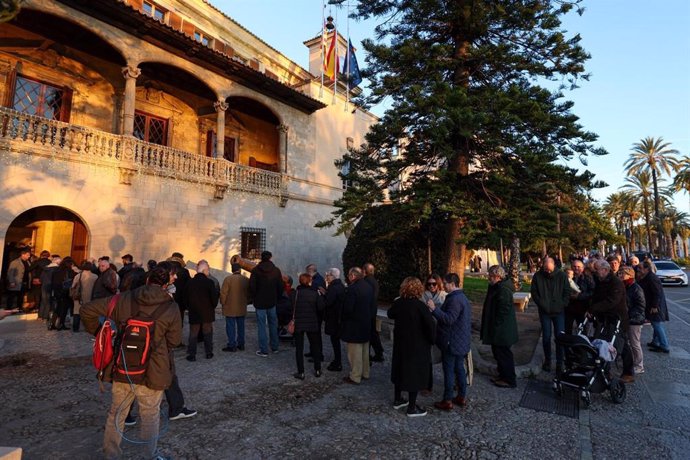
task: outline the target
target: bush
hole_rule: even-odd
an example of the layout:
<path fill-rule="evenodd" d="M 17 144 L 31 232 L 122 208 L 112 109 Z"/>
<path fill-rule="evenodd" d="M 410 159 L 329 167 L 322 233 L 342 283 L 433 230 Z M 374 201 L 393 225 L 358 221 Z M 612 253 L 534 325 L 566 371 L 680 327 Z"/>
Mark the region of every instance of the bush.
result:
<path fill-rule="evenodd" d="M 371 210 L 360 219 L 349 238 L 343 254 L 343 266 L 346 271 L 353 266 L 360 266 L 369 261 L 376 267 L 376 275 L 380 285 L 380 300 L 391 301 L 398 296 L 399 287 L 403 279 L 408 276 L 416 276 L 423 280 L 428 274 L 428 260 L 427 253 L 429 229 L 424 227 L 404 232 L 400 231 L 410 227 L 410 223 L 418 220 L 393 205 L 382 205 Z M 434 272 L 442 272 L 444 259 L 445 227 L 442 223 L 431 227 L 432 267 Z"/>
<path fill-rule="evenodd" d="M 690 267 L 690 258 L 686 258 L 688 257 L 684 258 L 681 258 L 673 259 L 676 264 L 682 268 L 683 267 Z"/>

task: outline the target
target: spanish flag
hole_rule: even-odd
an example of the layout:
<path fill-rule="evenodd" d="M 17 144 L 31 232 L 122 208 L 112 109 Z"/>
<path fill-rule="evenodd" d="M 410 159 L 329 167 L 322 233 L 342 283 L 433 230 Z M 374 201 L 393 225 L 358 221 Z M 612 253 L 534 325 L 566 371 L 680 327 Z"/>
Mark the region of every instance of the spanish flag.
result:
<path fill-rule="evenodd" d="M 336 55 L 337 50 L 336 49 L 337 31 L 335 28 L 332 33 L 332 38 L 328 44 L 328 40 L 323 40 L 326 45 L 324 48 L 324 65 L 323 72 L 325 76 L 331 79 L 334 79 L 338 70 L 338 59 Z M 324 34 L 327 34 L 327 30 L 328 29 L 324 28 Z"/>

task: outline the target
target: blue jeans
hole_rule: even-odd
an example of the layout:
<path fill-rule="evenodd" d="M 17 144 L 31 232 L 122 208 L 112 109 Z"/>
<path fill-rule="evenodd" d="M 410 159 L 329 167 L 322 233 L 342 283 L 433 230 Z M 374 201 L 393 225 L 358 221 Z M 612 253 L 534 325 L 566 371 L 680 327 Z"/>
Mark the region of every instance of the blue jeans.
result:
<path fill-rule="evenodd" d="M 544 355 L 545 362 L 551 363 L 551 355 L 552 325 L 555 333 L 564 331 L 565 327 L 565 319 L 564 312 L 556 315 L 549 315 L 545 314 L 540 311 L 539 316 L 541 324 Z M 560 345 L 556 344 L 556 359 L 557 365 L 562 365 L 564 358 L 564 351 Z"/>
<path fill-rule="evenodd" d="M 256 309 L 259 348 L 261 352 L 268 353 L 268 338 L 266 332 L 267 321 L 270 337 L 271 351 L 277 351 L 279 346 L 278 325 L 276 309 L 275 306 L 267 309 Z"/>
<path fill-rule="evenodd" d="M 652 342 L 657 346 L 665 350 L 669 350 L 669 346 L 667 334 L 664 327 L 663 322 L 659 321 L 652 321 L 651 323 L 654 332 Z"/>
<path fill-rule="evenodd" d="M 448 351 L 442 351 L 442 361 L 444 376 L 444 395 L 443 400 L 452 400 L 454 396 L 454 387 L 457 380 L 459 386 L 458 395 L 464 398 L 466 396 L 467 386 L 466 374 L 464 364 L 464 356 L 452 354 Z"/>
<path fill-rule="evenodd" d="M 238 346 L 244 347 L 245 343 L 245 317 L 243 316 L 233 317 L 225 316 L 226 326 L 226 332 L 228 340 L 227 345 L 230 348 L 234 348 Z"/>

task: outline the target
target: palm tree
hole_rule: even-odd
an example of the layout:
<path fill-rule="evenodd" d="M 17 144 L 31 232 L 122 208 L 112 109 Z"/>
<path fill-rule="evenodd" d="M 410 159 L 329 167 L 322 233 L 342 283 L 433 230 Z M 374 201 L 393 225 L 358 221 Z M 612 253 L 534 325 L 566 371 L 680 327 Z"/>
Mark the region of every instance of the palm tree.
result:
<path fill-rule="evenodd" d="M 667 251 L 673 259 L 677 258 L 677 254 L 675 242 L 677 236 L 681 235 L 681 229 L 689 227 L 688 214 L 684 212 L 681 212 L 666 203 L 668 206 L 664 206 L 663 217 L 663 221 L 662 225 L 667 239 Z M 684 250 L 688 247 L 684 246 Z"/>
<path fill-rule="evenodd" d="M 641 203 L 645 223 L 646 235 L 646 245 L 648 251 L 652 252 L 651 237 L 651 232 L 649 202 L 652 195 L 652 187 L 650 174 L 647 172 L 643 172 L 638 175 L 624 178 L 626 183 L 620 189 L 626 192 L 626 198 L 630 207 L 637 206 Z"/>
<path fill-rule="evenodd" d="M 660 207 L 658 186 L 658 182 L 662 173 L 664 172 L 671 177 L 671 170 L 675 170 L 678 166 L 678 160 L 674 155 L 679 152 L 675 149 L 670 148 L 670 143 L 663 142 L 663 138 L 648 137 L 634 144 L 631 150 L 630 158 L 624 164 L 628 176 L 634 176 L 644 172 L 651 172 L 654 192 L 654 205 L 655 219 L 659 241 L 659 248 L 663 249 L 661 223 L 659 209 Z"/>
<path fill-rule="evenodd" d="M 683 190 L 690 195 L 690 157 L 685 155 L 679 162 L 677 172 L 673 182 L 673 187 L 675 191 L 681 191 Z"/>

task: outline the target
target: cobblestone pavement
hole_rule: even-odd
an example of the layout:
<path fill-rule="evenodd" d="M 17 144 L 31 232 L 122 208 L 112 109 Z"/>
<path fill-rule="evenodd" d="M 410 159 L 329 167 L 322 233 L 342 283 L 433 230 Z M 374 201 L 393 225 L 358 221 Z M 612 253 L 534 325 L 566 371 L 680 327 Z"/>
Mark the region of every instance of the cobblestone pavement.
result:
<path fill-rule="evenodd" d="M 685 384 L 690 356 L 690 310 L 686 299 L 680 302 L 671 304 L 671 310 L 677 317 L 668 324 L 673 347 L 671 356 L 645 355 L 647 372 L 628 388 L 628 399 L 623 405 L 614 405 L 606 394 L 594 395 L 591 410 L 582 412 L 579 420 L 518 407 L 527 380 L 520 380 L 517 389 L 498 389 L 489 384 L 487 376 L 476 374 L 468 393 L 469 407 L 446 413 L 432 409 L 433 401 L 440 398 L 442 383 L 441 366 L 434 366 L 434 396 L 421 396 L 419 403 L 429 409 L 428 417 L 412 419 L 391 408 L 392 386 L 389 381 L 390 342 L 386 342 L 386 363 L 373 365 L 371 379 L 356 387 L 340 381 L 344 373 L 325 372 L 319 380 L 309 372 L 305 381 L 295 380 L 294 348 L 281 342 L 281 352 L 264 359 L 255 355 L 256 340 L 255 323 L 249 315 L 247 351 L 234 353 L 221 352 L 225 337 L 222 319 L 215 322 L 215 358 L 206 361 L 201 349 L 196 363 L 186 362 L 184 350 L 176 352 L 177 373 L 189 407 L 200 412 L 193 418 L 166 423 L 159 445 L 163 451 L 177 459 L 244 458 L 428 458 L 489 459 L 500 458 L 579 459 L 661 458 L 688 458 L 690 440 L 686 426 L 690 416 L 689 385 Z M 40 321 L 6 321 L 0 322 L 0 420 L 0 445 L 23 447 L 26 459 L 99 458 L 105 416 L 110 398 L 109 392 L 100 393 L 90 362 L 90 337 L 84 333 L 47 331 Z M 650 327 L 643 332 L 645 343 L 651 337 Z M 325 346 L 326 359 L 331 357 L 330 345 Z M 136 437 L 136 427 L 126 432 Z"/>

